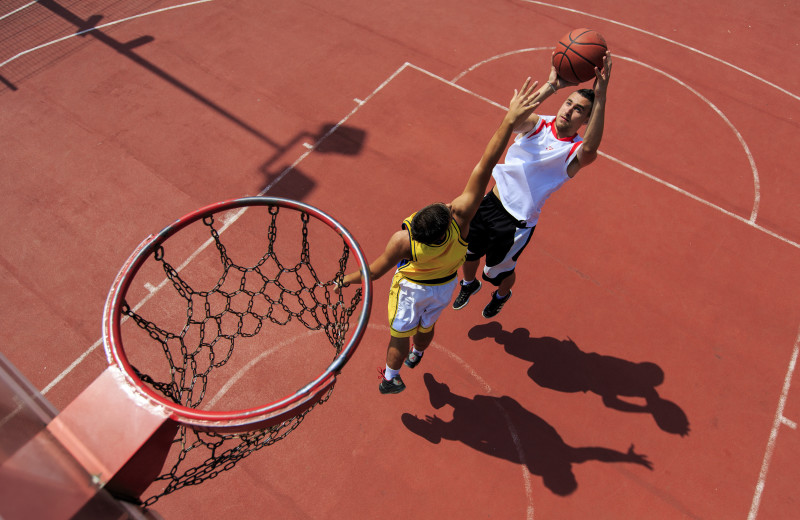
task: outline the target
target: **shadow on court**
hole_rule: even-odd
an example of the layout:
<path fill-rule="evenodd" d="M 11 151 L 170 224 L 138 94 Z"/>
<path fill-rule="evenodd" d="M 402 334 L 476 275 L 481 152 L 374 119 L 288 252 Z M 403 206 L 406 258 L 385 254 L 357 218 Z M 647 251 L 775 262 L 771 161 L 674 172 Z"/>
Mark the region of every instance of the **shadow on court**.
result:
<path fill-rule="evenodd" d="M 470 447 L 483 453 L 525 465 L 532 474 L 541 476 L 544 485 L 556 495 L 567 496 L 579 487 L 571 465 L 591 461 L 639 464 L 652 470 L 652 465 L 644 455 L 636 453 L 632 444 L 626 453 L 603 447 L 571 447 L 563 440 L 554 427 L 538 416 L 527 410 L 509 396 L 498 397 L 481 395 L 469 398 L 452 393 L 446 384 L 436 381 L 433 375 L 426 373 L 424 379 L 432 406 L 438 410 L 449 404 L 453 410 L 453 420 L 445 421 L 437 416 L 426 416 L 423 420 L 411 414 L 403 414 L 401 420 L 410 431 L 437 445 L 443 439 L 461 442 Z"/>
<path fill-rule="evenodd" d="M 331 154 L 337 154 L 351 156 L 358 155 L 363 148 L 367 132 L 361 128 L 331 123 L 324 123 L 316 133 L 301 132 L 287 143 L 281 146 L 271 158 L 263 163 L 259 169 L 264 178 L 264 184 L 260 192 L 297 200 L 302 200 L 315 189 L 316 184 L 312 178 L 291 165 L 285 164 L 277 168 L 273 165 L 285 155 L 285 151 L 302 142 L 313 148 L 314 153 Z M 292 182 L 279 184 L 280 180 L 291 171 Z"/>
<path fill-rule="evenodd" d="M 39 0 L 36 4 L 52 17 L 59 18 L 74 28 L 76 33 L 83 38 L 90 37 L 114 50 L 119 54 L 188 95 L 266 144 L 276 149 L 272 157 L 262 165 L 261 170 L 265 175 L 267 186 L 292 166 L 284 168 L 273 174 L 272 165 L 293 146 L 305 140 L 311 140 L 311 144 L 316 152 L 355 155 L 361 151 L 366 134 L 362 129 L 329 123 L 323 124 L 316 133 L 302 132 L 285 143 L 281 143 L 267 135 L 257 128 L 187 83 L 156 64 L 137 54 L 139 48 L 155 41 L 154 36 L 144 35 L 125 42 L 117 40 L 99 28 L 104 15 L 96 14 L 85 19 L 55 0 Z M 0 82 L 10 90 L 18 90 L 17 86 L 8 78 L 0 75 Z M 47 16 L 40 9 L 35 16 L 42 20 L 46 20 Z"/>
<path fill-rule="evenodd" d="M 625 412 L 651 414 L 659 428 L 666 432 L 683 436 L 690 432 L 688 417 L 678 405 L 660 397 L 656 389 L 664 380 L 663 370 L 656 364 L 648 362 L 636 363 L 615 357 L 583 352 L 571 339 L 561 340 L 550 337 L 532 338 L 526 329 L 520 328 L 510 332 L 503 330 L 500 323 L 492 322 L 473 327 L 468 334 L 472 340 L 492 338 L 510 354 L 533 364 L 528 370 L 529 377 L 542 387 L 564 392 L 591 392 L 600 396 L 604 404 L 609 408 Z M 629 401 L 631 398 L 641 400 L 641 404 Z"/>

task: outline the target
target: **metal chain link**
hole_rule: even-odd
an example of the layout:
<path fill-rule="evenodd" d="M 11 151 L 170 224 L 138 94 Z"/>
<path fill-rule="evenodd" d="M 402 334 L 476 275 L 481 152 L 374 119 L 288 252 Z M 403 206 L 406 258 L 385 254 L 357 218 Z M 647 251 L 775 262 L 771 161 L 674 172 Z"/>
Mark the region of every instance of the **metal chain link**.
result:
<path fill-rule="evenodd" d="M 210 373 L 231 360 L 237 338 L 256 336 L 268 322 L 281 326 L 295 319 L 308 329 L 323 331 L 334 350 L 334 358 L 341 352 L 352 316 L 361 300 L 361 288 L 357 289 L 348 304 L 334 289 L 343 278 L 350 254 L 349 246 L 342 239 L 342 252 L 338 260 L 339 268 L 333 280 L 322 282 L 311 264 L 311 247 L 308 237 L 309 214 L 300 211 L 302 243 L 299 262 L 292 266 L 283 266 L 273 248 L 278 236 L 277 220 L 280 207 L 271 204 L 268 208 L 269 216 L 267 252 L 251 267 L 238 266 L 229 256 L 215 225 L 213 216 L 204 217 L 203 222 L 208 228 L 222 263 L 222 274 L 210 291 L 195 291 L 165 259 L 163 247 L 157 249 L 152 257 L 160 263 L 173 288 L 186 302 L 186 323 L 178 334 L 167 331 L 133 311 L 125 302 L 122 306 L 122 313 L 128 316 L 155 341 L 160 344 L 170 367 L 170 381 L 159 381 L 133 367 L 141 380 L 174 402 L 187 407 L 196 408 L 203 402 Z M 297 428 L 311 410 L 328 400 L 333 390 L 333 385 L 323 398 L 297 415 L 275 426 L 240 434 L 221 434 L 198 430 L 182 425 L 174 443 L 180 446 L 176 461 L 169 471 L 156 478 L 154 482 L 167 482 L 164 490 L 144 501 L 144 507 L 151 506 L 160 498 L 184 487 L 196 485 L 234 467 L 238 462 L 257 450 L 281 440 Z M 242 276 L 238 288 L 229 293 L 222 287 L 234 271 Z M 213 315 L 209 298 L 216 295 L 222 296 L 225 302 L 224 311 Z M 223 333 L 222 319 L 233 314 L 237 324 L 235 333 Z M 242 295 L 247 298 L 246 310 L 234 310 L 231 300 Z M 247 275 L 260 278 L 260 289 L 256 291 L 246 288 Z M 193 464 L 186 459 L 205 449 L 209 454 L 200 464 Z M 288 289 L 279 279 L 288 275 L 297 282 L 299 289 Z M 268 306 L 260 315 L 255 309 L 255 297 L 261 295 Z M 199 332 L 199 345 L 189 345 L 189 332 L 194 328 Z M 256 325 L 253 331 L 242 330 L 247 316 L 254 318 Z M 198 368 L 198 357 L 206 355 L 208 362 L 202 372 Z M 271 279 L 264 273 L 267 264 L 277 272 Z M 173 356 L 172 345 L 179 344 L 180 360 Z M 301 308 L 295 313 L 286 302 L 290 300 Z M 275 300 L 265 292 L 273 288 L 279 296 Z M 276 311 L 285 313 L 285 318 L 276 317 Z"/>

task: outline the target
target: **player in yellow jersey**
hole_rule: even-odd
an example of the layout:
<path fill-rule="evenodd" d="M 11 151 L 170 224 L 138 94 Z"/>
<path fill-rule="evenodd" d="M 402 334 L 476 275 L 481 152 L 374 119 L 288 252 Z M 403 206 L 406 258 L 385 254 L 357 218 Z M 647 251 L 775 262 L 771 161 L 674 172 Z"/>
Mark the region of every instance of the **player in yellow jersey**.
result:
<path fill-rule="evenodd" d="M 401 230 L 392 235 L 383 253 L 368 266 L 372 278 L 377 279 L 387 273 L 393 266 L 397 266 L 390 291 L 389 306 L 390 335 L 385 368 L 379 370 L 382 376 L 379 388 L 381 393 L 398 393 L 406 388 L 398 373 L 404 363 L 412 368 L 418 364 L 426 348 L 431 344 L 434 334 L 434 325 L 444 308 L 448 306 L 457 285 L 457 272 L 466 256 L 469 225 L 484 196 L 494 167 L 502 156 L 514 128 L 528 117 L 539 104 L 535 102 L 537 82 L 532 83 L 528 77 L 519 92 L 515 90 L 505 117 L 488 144 L 480 160 L 473 170 L 463 192 L 450 203 L 436 203 L 425 207 L 404 220 Z M 361 282 L 361 272 L 352 272 L 343 277 L 342 285 Z M 410 351 L 412 336 L 414 341 L 414 349 Z"/>

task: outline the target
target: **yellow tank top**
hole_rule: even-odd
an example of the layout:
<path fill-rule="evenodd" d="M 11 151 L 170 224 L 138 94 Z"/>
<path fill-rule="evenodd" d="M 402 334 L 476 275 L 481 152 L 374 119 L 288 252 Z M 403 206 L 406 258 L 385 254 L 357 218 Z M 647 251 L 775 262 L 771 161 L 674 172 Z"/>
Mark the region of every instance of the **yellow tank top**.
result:
<path fill-rule="evenodd" d="M 403 221 L 403 228 L 408 231 L 411 244 L 412 258 L 401 262 L 398 266 L 398 271 L 405 277 L 412 281 L 428 284 L 437 284 L 447 282 L 456 276 L 458 268 L 464 263 L 468 244 L 461 237 L 461 232 L 457 223 L 451 219 L 445 238 L 440 244 L 432 245 L 424 244 L 415 240 L 411 233 L 411 221 L 416 212 Z"/>

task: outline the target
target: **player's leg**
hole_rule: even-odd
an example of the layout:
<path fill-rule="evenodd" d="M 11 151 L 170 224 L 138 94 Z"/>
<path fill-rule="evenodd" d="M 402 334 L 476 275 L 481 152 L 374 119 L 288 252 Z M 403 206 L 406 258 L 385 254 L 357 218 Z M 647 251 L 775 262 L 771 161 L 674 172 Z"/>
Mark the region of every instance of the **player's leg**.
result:
<path fill-rule="evenodd" d="M 481 281 L 477 279 L 477 273 L 480 266 L 480 260 L 491 250 L 494 237 L 494 226 L 499 214 L 505 217 L 505 213 L 499 213 L 496 198 L 490 193 L 485 196 L 474 217 L 470 223 L 469 232 L 467 237 L 468 249 L 465 262 L 462 266 L 462 278 L 459 288 L 459 293 L 456 297 L 452 306 L 457 310 L 466 306 L 471 296 L 479 291 L 481 287 Z"/>
<path fill-rule="evenodd" d="M 388 306 L 388 314 L 390 329 L 390 338 L 386 355 L 386 365 L 384 369 L 379 369 L 381 380 L 379 387 L 380 393 L 398 393 L 404 390 L 405 386 L 399 374 L 403 362 L 408 355 L 410 347 L 410 338 L 418 332 L 420 318 L 418 306 L 418 300 L 424 297 L 424 293 L 417 290 L 416 286 L 412 285 L 399 273 L 395 273 L 389 293 Z"/>
<path fill-rule="evenodd" d="M 485 318 L 490 318 L 497 315 L 512 295 L 511 289 L 515 283 L 516 277 L 515 271 L 517 260 L 531 239 L 535 228 L 511 228 L 502 234 L 511 240 L 487 254 L 486 265 L 484 269 L 483 278 L 497 287 L 482 313 Z"/>
<path fill-rule="evenodd" d="M 408 355 L 410 348 L 410 337 L 402 337 L 390 336 L 386 357 L 386 364 L 388 368 L 399 371 L 402 366 L 405 359 Z"/>
<path fill-rule="evenodd" d="M 471 281 L 475 279 L 477 275 L 477 272 L 480 266 L 480 262 L 479 258 L 474 260 L 466 260 L 462 266 L 462 279 L 465 280 Z"/>
<path fill-rule="evenodd" d="M 480 260 L 487 252 L 491 239 L 491 218 L 495 205 L 492 197 L 487 194 L 482 201 L 475 215 L 471 221 L 467 238 L 468 248 L 466 260 L 461 269 L 462 275 L 462 280 L 459 286 L 459 292 L 452 305 L 454 309 L 461 309 L 468 303 L 470 296 L 480 290 L 481 282 L 476 277 L 480 264 Z"/>
<path fill-rule="evenodd" d="M 424 332 L 420 331 L 415 334 L 413 338 L 413 345 L 410 349 L 408 354 L 404 362 L 405 365 L 411 368 L 415 368 L 421 360 L 425 350 L 430 346 L 434 336 L 434 330 L 433 329 Z"/>
<path fill-rule="evenodd" d="M 504 297 L 511 292 L 511 288 L 512 288 L 514 284 L 516 279 L 516 274 L 514 270 L 508 277 L 504 278 L 498 287 L 497 292 L 499 297 Z"/>
<path fill-rule="evenodd" d="M 466 306 L 471 296 L 480 290 L 481 286 L 481 282 L 476 277 L 480 262 L 480 259 L 466 261 L 462 266 L 462 280 L 459 285 L 459 292 L 454 301 L 452 307 L 457 310 Z"/>
<path fill-rule="evenodd" d="M 434 335 L 434 329 L 432 328 L 431 330 L 423 332 L 421 331 L 414 335 L 414 347 L 423 352 L 429 347 L 432 342 Z"/>
<path fill-rule="evenodd" d="M 435 325 L 445 308 L 449 306 L 453 294 L 458 283 L 457 277 L 454 275 L 450 281 L 426 287 L 424 302 L 420 297 L 420 316 L 419 327 L 414 337 L 414 345 L 404 363 L 411 368 L 416 367 L 421 360 L 425 350 L 429 347 L 433 339 Z"/>
<path fill-rule="evenodd" d="M 401 392 L 405 389 L 405 385 L 400 376 L 399 372 L 405 358 L 408 354 L 410 342 L 409 336 L 400 337 L 393 335 L 390 338 L 386 356 L 386 367 L 382 370 L 378 369 L 381 375 L 381 380 L 379 386 L 379 391 L 383 394 L 393 394 Z"/>

